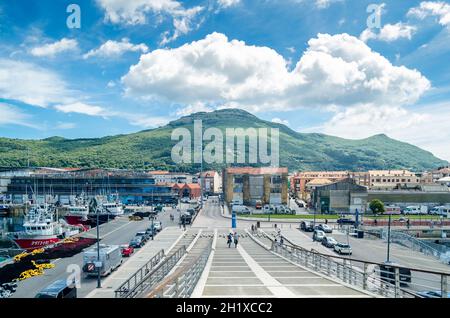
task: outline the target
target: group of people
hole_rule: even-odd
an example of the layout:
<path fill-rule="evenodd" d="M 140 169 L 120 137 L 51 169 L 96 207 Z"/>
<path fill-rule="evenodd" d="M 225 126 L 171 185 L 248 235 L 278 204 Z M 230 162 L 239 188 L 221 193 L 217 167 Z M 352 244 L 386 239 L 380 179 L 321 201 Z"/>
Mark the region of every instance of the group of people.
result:
<path fill-rule="evenodd" d="M 227 244 L 230 249 L 232 247 L 230 246 L 234 243 L 235 247 L 236 249 L 238 244 L 239 238 L 238 233 L 236 232 L 232 233 L 231 231 L 227 236 Z"/>

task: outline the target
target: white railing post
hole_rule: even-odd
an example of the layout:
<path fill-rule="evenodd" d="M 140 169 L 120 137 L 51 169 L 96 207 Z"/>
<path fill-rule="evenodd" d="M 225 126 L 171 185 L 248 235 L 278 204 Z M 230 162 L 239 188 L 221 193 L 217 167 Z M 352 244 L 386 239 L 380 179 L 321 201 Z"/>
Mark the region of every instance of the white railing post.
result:
<path fill-rule="evenodd" d="M 395 298 L 398 298 L 400 293 L 400 273 L 399 268 L 395 268 Z"/>
<path fill-rule="evenodd" d="M 448 298 L 447 278 L 447 275 L 442 274 L 441 277 L 441 297 L 444 298 Z"/>
<path fill-rule="evenodd" d="M 364 263 L 363 274 L 363 280 L 362 285 L 364 290 L 366 290 L 368 286 L 367 282 L 368 278 L 368 267 L 367 263 Z"/>

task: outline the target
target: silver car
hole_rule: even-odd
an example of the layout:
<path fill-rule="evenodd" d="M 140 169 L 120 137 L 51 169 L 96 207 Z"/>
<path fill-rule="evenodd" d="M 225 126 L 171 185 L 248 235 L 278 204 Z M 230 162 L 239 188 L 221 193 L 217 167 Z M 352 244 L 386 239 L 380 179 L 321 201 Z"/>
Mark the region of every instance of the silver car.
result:
<path fill-rule="evenodd" d="M 352 254 L 352 250 L 350 245 L 345 243 L 339 243 L 334 246 L 334 250 L 339 254 L 353 255 Z"/>
<path fill-rule="evenodd" d="M 325 237 L 325 233 L 323 231 L 319 230 L 315 230 L 313 236 L 313 241 L 316 241 L 321 242 Z"/>

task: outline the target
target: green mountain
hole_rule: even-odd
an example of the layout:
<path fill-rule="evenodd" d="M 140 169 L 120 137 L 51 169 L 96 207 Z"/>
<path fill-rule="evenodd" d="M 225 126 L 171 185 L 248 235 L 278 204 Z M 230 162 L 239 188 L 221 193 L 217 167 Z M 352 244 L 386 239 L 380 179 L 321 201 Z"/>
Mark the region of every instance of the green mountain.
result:
<path fill-rule="evenodd" d="M 88 139 L 67 139 L 59 137 L 53 137 L 41 140 L 27 140 L 0 138 L 0 166 L 7 167 L 27 166 L 29 160 L 31 166 L 66 167 L 96 167 L 146 169 L 166 169 L 190 171 L 199 171 L 199 164 L 175 165 L 171 158 L 171 149 L 177 142 L 171 140 L 171 134 L 174 128 L 186 128 L 192 131 L 194 120 L 202 119 L 203 128 L 216 127 L 223 131 L 227 128 L 280 128 L 280 165 L 289 167 L 290 171 L 297 170 L 346 170 L 361 171 L 371 169 L 406 169 L 418 171 L 439 167 L 448 163 L 415 146 L 392 139 L 384 135 L 377 135 L 366 139 L 350 140 L 317 133 L 308 134 L 296 132 L 283 125 L 262 120 L 247 112 L 236 109 L 227 109 L 207 113 L 203 112 L 190 115 L 171 122 L 163 127 L 130 134 Z M 205 167 L 219 169 L 225 165 L 212 164 Z"/>

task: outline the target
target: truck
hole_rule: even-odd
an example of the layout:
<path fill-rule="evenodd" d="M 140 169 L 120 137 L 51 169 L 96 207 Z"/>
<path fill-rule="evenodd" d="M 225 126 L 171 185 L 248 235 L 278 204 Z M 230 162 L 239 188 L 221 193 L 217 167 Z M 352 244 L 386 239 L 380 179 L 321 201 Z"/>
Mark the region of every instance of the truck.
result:
<path fill-rule="evenodd" d="M 393 215 L 397 215 L 401 214 L 401 211 L 400 207 L 392 205 L 391 206 L 387 206 L 386 205 L 384 214 L 389 215 L 389 214 Z"/>
<path fill-rule="evenodd" d="M 404 209 L 403 213 L 406 215 L 413 214 L 411 215 L 418 214 L 428 214 L 428 206 L 423 205 L 421 206 L 408 206 Z"/>
<path fill-rule="evenodd" d="M 87 250 L 83 254 L 83 272 L 88 276 L 94 276 L 98 275 L 97 267 L 99 268 L 101 276 L 106 276 L 119 267 L 122 263 L 122 257 L 121 250 L 120 246 L 116 245 L 110 245 L 100 244 L 100 252 L 99 254 L 100 258 L 98 261 L 98 250 L 96 246 Z"/>

